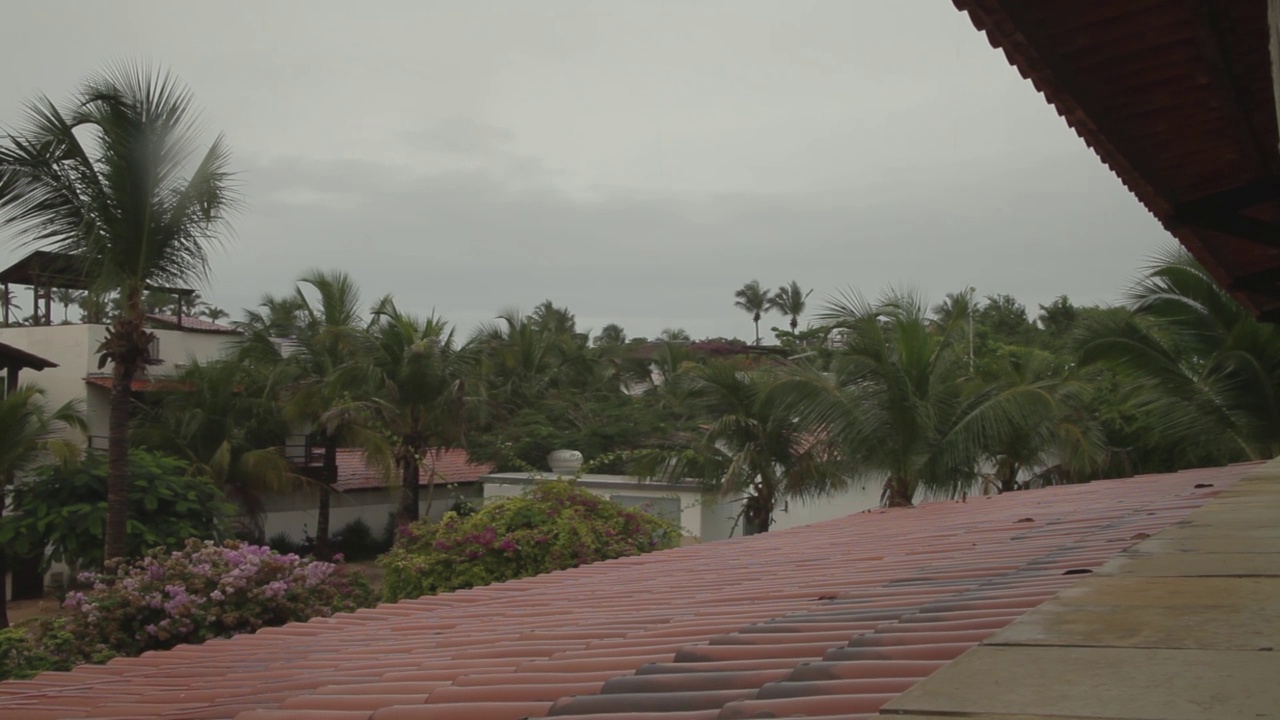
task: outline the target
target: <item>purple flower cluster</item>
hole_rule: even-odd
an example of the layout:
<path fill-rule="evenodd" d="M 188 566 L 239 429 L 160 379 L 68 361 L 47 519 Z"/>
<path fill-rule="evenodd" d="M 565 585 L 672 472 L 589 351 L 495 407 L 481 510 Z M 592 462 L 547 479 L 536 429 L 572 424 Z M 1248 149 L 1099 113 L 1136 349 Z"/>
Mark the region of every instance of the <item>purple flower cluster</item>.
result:
<path fill-rule="evenodd" d="M 361 575 L 348 573 L 340 565 L 277 553 L 266 547 L 231 541 L 221 544 L 191 540 L 183 550 L 172 552 L 155 551 L 131 564 L 123 564 L 103 574 L 88 574 L 80 579 L 93 587 L 92 591 L 69 593 L 66 600 L 68 629 L 89 644 L 104 646 L 125 655 L 257 630 L 262 627 L 326 616 L 373 605 L 375 597 Z"/>

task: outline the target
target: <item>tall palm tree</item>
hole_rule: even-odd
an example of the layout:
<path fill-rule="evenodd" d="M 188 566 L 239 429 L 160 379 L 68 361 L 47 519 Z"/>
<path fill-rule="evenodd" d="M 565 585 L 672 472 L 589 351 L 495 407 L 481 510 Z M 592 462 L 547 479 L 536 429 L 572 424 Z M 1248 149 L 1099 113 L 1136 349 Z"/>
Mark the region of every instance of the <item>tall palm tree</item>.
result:
<path fill-rule="evenodd" d="M 814 290 L 803 291 L 798 282 L 793 280 L 787 285 L 780 286 L 776 292 L 768 298 L 768 309 L 776 311 L 790 318 L 789 325 L 793 334 L 797 332 L 800 316 L 805 312 L 807 300 Z"/>
<path fill-rule="evenodd" d="M 755 330 L 755 337 L 754 344 L 761 344 L 761 339 L 759 329 L 759 324 L 764 312 L 769 309 L 771 296 L 769 291 L 763 288 L 757 280 L 752 280 L 735 292 L 735 306 L 751 315 Z"/>
<path fill-rule="evenodd" d="M 624 329 L 620 325 L 613 323 L 605 325 L 593 341 L 593 345 L 598 346 L 619 346 L 624 345 L 627 341 L 627 336 Z"/>
<path fill-rule="evenodd" d="M 640 477 L 665 480 L 698 479 L 725 497 L 742 498 L 745 534 L 768 532 L 776 506 L 781 500 L 817 498 L 833 493 L 844 485 L 846 476 L 836 471 L 825 445 L 806 432 L 777 393 L 770 392 L 767 371 L 746 372 L 732 362 L 718 361 L 689 367 L 671 381 L 684 387 L 688 397 L 697 407 L 705 423 L 698 431 L 678 434 L 672 447 L 640 453 L 633 468 Z"/>
<path fill-rule="evenodd" d="M 242 352 L 254 363 L 273 365 L 271 382 L 288 421 L 307 428 L 323 448 L 322 481 L 315 538 L 317 555 L 325 558 L 329 555 L 331 497 L 337 477 L 337 449 L 344 444 L 373 450 L 381 448 L 374 434 L 370 432 L 360 406 L 370 389 L 360 379 L 368 376 L 351 370 L 371 356 L 371 344 L 361 313 L 359 291 L 351 277 L 340 271 L 311 271 L 300 279 L 290 300 L 279 301 L 269 298 L 263 303 L 271 308 L 270 315 L 293 309 L 298 327 L 286 343 L 277 342 L 270 325 L 250 331 Z"/>
<path fill-rule="evenodd" d="M 682 328 L 664 328 L 659 336 L 660 340 L 667 343 L 678 342 L 689 342 L 691 339 L 687 331 Z"/>
<path fill-rule="evenodd" d="M 141 444 L 186 459 L 193 475 L 206 477 L 222 488 L 226 496 L 240 507 L 255 535 L 261 535 L 264 508 L 263 495 L 268 492 L 305 487 L 305 479 L 294 473 L 279 449 L 285 442 L 288 429 L 278 402 L 266 392 L 268 377 L 256 367 L 237 358 L 210 362 L 193 361 L 179 376 L 180 389 L 161 393 L 150 403 L 148 413 L 135 430 L 135 439 Z"/>
<path fill-rule="evenodd" d="M 391 437 L 393 458 L 401 473 L 402 486 L 400 507 L 397 520 L 401 524 L 418 520 L 422 464 L 428 453 L 439 453 L 442 449 L 463 447 L 472 397 L 470 389 L 477 358 L 470 347 L 457 347 L 454 330 L 442 319 L 434 317 L 420 318 L 401 312 L 388 297 L 379 303 L 374 311 L 372 368 L 376 374 L 375 391 L 367 406 L 377 421 Z M 434 472 L 428 478 L 428 502 L 436 478 Z"/>
<path fill-rule="evenodd" d="M 56 432 L 65 426 L 83 431 L 84 423 L 76 403 L 68 403 L 50 411 L 44 404 L 45 391 L 33 385 L 23 384 L 0 399 L 0 518 L 4 514 L 6 490 L 18 474 L 28 470 L 42 461 L 73 458 L 78 451 L 76 444 L 57 437 Z M 0 630 L 9 626 L 6 603 L 7 591 L 0 585 Z M 0 584 L 4 581 L 7 571 L 7 559 L 0 550 Z"/>
<path fill-rule="evenodd" d="M 222 308 L 212 305 L 205 305 L 201 310 L 200 315 L 205 319 L 211 322 L 218 322 L 229 317 L 229 313 Z"/>
<path fill-rule="evenodd" d="M 5 326 L 19 322 L 15 314 L 22 309 L 16 298 L 16 292 L 10 288 L 4 287 L 0 287 L 0 305 L 3 309 L 3 315 Z"/>
<path fill-rule="evenodd" d="M 173 77 L 138 64 L 121 64 L 87 79 L 65 112 L 44 96 L 28 103 L 25 126 L 0 148 L 0 226 L 28 239 L 23 243 L 70 254 L 80 260 L 83 271 L 98 290 L 115 290 L 122 299 L 122 312 L 113 320 L 99 349 L 101 365 L 112 364 L 112 383 L 109 418 L 108 501 L 105 547 L 106 558 L 121 557 L 126 551 L 128 495 L 128 438 L 133 378 L 155 359 L 149 356 L 153 335 L 146 330 L 143 297 L 148 285 L 178 286 L 207 280 L 209 249 L 219 241 L 236 199 L 231 188 L 228 148 L 220 136 L 199 153 L 199 129 L 190 93 Z"/>
<path fill-rule="evenodd" d="M 69 311 L 72 306 L 78 306 L 81 299 L 82 293 L 74 290 L 64 288 L 56 290 L 53 294 L 53 300 L 63 306 L 64 316 L 63 324 L 70 324 Z"/>
<path fill-rule="evenodd" d="M 835 357 L 829 373 L 801 366 L 792 378 L 777 385 L 790 408 L 814 434 L 825 439 L 843 458 L 848 472 L 882 479 L 882 505 L 910 506 L 921 492 L 946 495 L 963 494 L 978 481 L 980 460 L 1010 429 L 1027 425 L 1053 406 L 1049 392 L 1037 385 L 970 385 L 959 342 L 964 336 L 963 321 L 956 316 L 943 321 L 930 317 L 922 300 L 911 293 L 891 292 L 878 302 L 870 302 L 856 294 L 846 294 L 832 301 L 819 317 L 843 332 L 845 344 Z"/>
<path fill-rule="evenodd" d="M 1074 368 L 1062 372 L 1057 357 L 1042 351 L 1026 348 L 1002 359 L 999 364 L 999 383 L 1006 388 L 1041 386 L 1053 402 L 1033 406 L 1025 423 L 1004 425 L 982 454 L 986 466 L 983 478 L 989 486 L 1002 493 L 1030 486 L 1082 481 L 1093 478 L 1107 463 L 1110 449 L 1096 410 L 1092 405 L 1095 378 L 1089 372 Z"/>
<path fill-rule="evenodd" d="M 1212 277 L 1181 247 L 1161 253 L 1127 295 L 1128 312 L 1096 313 L 1079 321 L 1085 344 L 1082 359 L 1085 363 L 1103 363 L 1119 371 L 1126 382 L 1145 390 L 1141 401 L 1148 405 L 1150 416 L 1159 420 L 1159 434 L 1180 444 L 1219 447 L 1238 459 L 1272 458 L 1280 452 L 1280 332 L 1275 325 L 1259 322 L 1216 283 Z"/>

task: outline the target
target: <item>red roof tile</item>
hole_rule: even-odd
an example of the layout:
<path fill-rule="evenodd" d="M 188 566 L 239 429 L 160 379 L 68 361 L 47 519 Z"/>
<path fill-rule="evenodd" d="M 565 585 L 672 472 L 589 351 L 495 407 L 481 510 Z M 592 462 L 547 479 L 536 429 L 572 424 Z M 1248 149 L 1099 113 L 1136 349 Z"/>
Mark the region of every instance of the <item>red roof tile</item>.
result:
<path fill-rule="evenodd" d="M 0 717 L 124 717 L 375 720 L 415 719 L 494 720 L 569 715 L 584 720 L 723 720 L 766 717 L 868 718 L 889 700 L 1129 546 L 1177 521 L 1245 473 L 1248 465 L 1045 489 L 904 509 L 876 511 L 780 532 L 686 547 L 376 608 L 62 673 L 45 673 L 30 681 L 0 683 Z"/>
<path fill-rule="evenodd" d="M 420 485 L 427 485 L 433 476 L 436 484 L 450 484 L 471 483 L 492 472 L 496 466 L 486 463 L 472 463 L 464 450 L 442 449 L 428 453 L 420 473 Z M 399 476 L 392 470 L 391 475 L 368 460 L 362 450 L 351 448 L 341 448 L 337 452 L 338 476 L 335 487 L 340 491 L 345 491 L 385 488 L 399 483 Z"/>
<path fill-rule="evenodd" d="M 135 392 L 158 391 L 178 391 L 190 389 L 191 384 L 168 378 L 135 378 L 131 382 L 131 390 Z M 85 382 L 102 388 L 111 389 L 113 381 L 112 377 L 108 375 L 92 375 L 84 378 Z"/>

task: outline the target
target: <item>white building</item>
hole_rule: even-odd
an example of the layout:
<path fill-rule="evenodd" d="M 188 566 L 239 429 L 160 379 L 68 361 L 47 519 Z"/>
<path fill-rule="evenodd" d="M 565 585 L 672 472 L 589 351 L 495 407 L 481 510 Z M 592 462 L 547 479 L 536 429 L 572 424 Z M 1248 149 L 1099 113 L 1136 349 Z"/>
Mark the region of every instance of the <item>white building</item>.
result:
<path fill-rule="evenodd" d="M 46 391 L 46 402 L 53 408 L 71 400 L 81 401 L 91 445 L 97 446 L 107 435 L 111 380 L 110 367 L 98 369 L 98 347 L 106 335 L 107 326 L 95 323 L 0 328 L 0 341 L 57 363 L 58 367 L 46 369 L 34 380 Z M 164 386 L 164 380 L 174 375 L 193 359 L 204 362 L 222 357 L 230 351 L 238 333 L 229 327 L 192 318 L 182 318 L 180 327 L 177 318 L 152 314 L 149 318 L 150 331 L 157 337 L 151 351 L 161 362 L 148 368 L 133 381 L 136 392 Z"/>
<path fill-rule="evenodd" d="M 645 481 L 630 476 L 586 474 L 577 480 L 578 486 L 628 507 L 638 507 L 679 525 L 687 542 L 706 542 L 741 536 L 744 532 L 740 519 L 742 501 L 723 498 L 692 482 L 672 483 Z M 873 483 L 854 483 L 844 491 L 823 499 L 803 502 L 783 501 L 775 510 L 771 530 L 781 530 L 831 519 L 871 509 L 879 505 L 879 488 Z M 543 478 L 525 473 L 495 473 L 481 477 L 484 500 L 519 495 L 531 484 Z"/>

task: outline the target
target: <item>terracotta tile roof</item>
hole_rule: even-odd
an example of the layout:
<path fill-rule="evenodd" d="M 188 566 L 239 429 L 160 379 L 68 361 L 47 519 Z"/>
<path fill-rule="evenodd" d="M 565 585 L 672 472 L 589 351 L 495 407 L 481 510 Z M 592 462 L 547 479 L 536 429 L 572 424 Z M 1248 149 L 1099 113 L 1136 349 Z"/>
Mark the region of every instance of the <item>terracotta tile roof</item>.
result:
<path fill-rule="evenodd" d="M 337 452 L 338 477 L 335 487 L 341 491 L 361 490 L 383 488 L 399 483 L 399 476 L 393 468 L 391 477 L 368 460 L 362 450 L 351 448 L 341 448 Z M 436 484 L 454 484 L 474 482 L 493 471 L 495 466 L 487 463 L 473 464 L 464 450 L 441 450 L 438 455 L 434 452 L 429 455 L 421 471 L 420 484 L 425 486 L 430 480 L 429 470 L 434 472 Z"/>
<path fill-rule="evenodd" d="M 238 330 L 232 327 L 209 321 L 184 315 L 181 319 L 174 315 L 148 314 L 147 318 L 156 323 L 187 331 L 212 333 L 239 334 Z"/>
<path fill-rule="evenodd" d="M 806 527 L 627 558 L 481 588 L 386 605 L 359 612 L 60 673 L 45 673 L 30 681 L 0 683 L 0 717 L 195 718 L 377 720 L 492 720 L 571 715 L 581 720 L 728 720 L 765 717 L 868 718 L 884 703 L 1140 539 L 1171 525 L 1245 473 L 1249 467 L 1239 466 L 1053 488 L 904 509 L 868 512 Z"/>
<path fill-rule="evenodd" d="M 134 378 L 131 382 L 131 390 L 135 392 L 158 391 L 178 391 L 190 389 L 191 384 L 167 378 L 147 378 Z M 84 378 L 84 382 L 111 390 L 113 380 L 110 375 L 92 375 Z"/>

